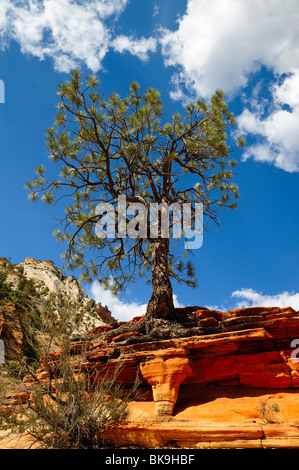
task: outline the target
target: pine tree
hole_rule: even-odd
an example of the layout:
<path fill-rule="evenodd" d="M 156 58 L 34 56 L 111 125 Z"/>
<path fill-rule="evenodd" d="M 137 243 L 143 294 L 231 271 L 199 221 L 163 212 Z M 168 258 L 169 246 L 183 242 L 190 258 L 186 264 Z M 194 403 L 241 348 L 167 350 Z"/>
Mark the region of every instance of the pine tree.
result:
<path fill-rule="evenodd" d="M 219 212 L 222 207 L 235 208 L 239 190 L 232 180 L 235 161 L 230 159 L 231 149 L 228 144 L 227 128 L 235 124 L 234 117 L 224 100 L 224 93 L 217 90 L 209 102 L 199 101 L 186 105 L 183 116 L 175 112 L 170 123 L 163 123 L 163 105 L 160 94 L 155 88 L 149 88 L 142 95 L 139 83 L 131 82 L 128 95 L 122 99 L 116 92 L 105 98 L 100 89 L 99 79 L 94 74 L 84 81 L 80 70 L 74 70 L 68 81 L 59 85 L 60 99 L 54 125 L 46 130 L 50 159 L 59 166 L 59 174 L 56 180 L 48 180 L 44 164 L 36 168 L 37 177 L 27 183 L 31 201 L 41 198 L 45 204 L 53 204 L 58 200 L 69 200 L 65 208 L 65 216 L 55 234 L 59 241 L 68 243 L 64 255 L 68 268 L 81 269 L 83 281 L 90 281 L 95 278 L 116 293 L 151 269 L 152 296 L 148 303 L 146 317 L 172 319 L 174 315 L 173 296 L 171 278 L 196 287 L 194 268 L 190 262 L 183 263 L 182 258 L 174 255 L 174 240 L 162 233 L 161 225 L 156 221 L 157 232 L 153 235 L 148 226 L 153 221 L 148 210 L 144 218 L 131 218 L 127 215 L 125 221 L 135 234 L 135 238 L 121 235 L 121 213 L 117 210 L 119 198 L 125 196 L 127 204 L 149 208 L 151 204 L 177 205 L 202 203 L 204 222 L 212 221 L 219 225 Z M 100 203 L 109 203 L 116 209 L 115 237 L 99 237 L 94 229 L 99 223 L 103 229 L 104 215 L 96 212 Z M 245 144 L 240 138 L 236 144 L 236 149 Z M 145 220 L 145 234 L 139 229 Z M 174 223 L 170 224 L 170 230 L 174 230 Z"/>

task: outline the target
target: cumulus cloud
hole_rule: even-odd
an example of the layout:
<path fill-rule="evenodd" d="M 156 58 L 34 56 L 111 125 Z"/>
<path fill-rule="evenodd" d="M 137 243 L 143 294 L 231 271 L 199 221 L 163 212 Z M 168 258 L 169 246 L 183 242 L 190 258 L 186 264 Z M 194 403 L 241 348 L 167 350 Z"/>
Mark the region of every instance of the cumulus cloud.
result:
<path fill-rule="evenodd" d="M 106 289 L 98 283 L 99 282 L 94 281 L 91 286 L 90 290 L 90 294 L 93 299 L 97 302 L 101 302 L 102 305 L 107 305 L 112 314 L 117 320 L 122 321 L 129 321 L 134 317 L 144 315 L 146 311 L 147 304 L 142 304 L 138 302 L 134 301 L 125 301 L 118 297 L 112 295 L 111 291 Z M 176 295 L 174 295 L 174 303 L 177 308 L 185 306 L 179 302 Z"/>
<path fill-rule="evenodd" d="M 295 293 L 283 292 L 279 294 L 273 295 L 267 295 L 257 292 L 252 289 L 247 289 L 243 288 L 232 293 L 233 298 L 240 299 L 237 304 L 236 308 L 243 308 L 256 306 L 267 307 L 291 307 L 298 311 L 299 309 L 299 293 Z"/>
<path fill-rule="evenodd" d="M 299 171 L 299 142 L 297 137 L 299 121 L 299 31 L 298 27 L 299 15 L 299 4 L 297 0 L 250 0 L 188 0 L 186 13 L 178 20 L 178 28 L 174 31 L 163 29 L 161 36 L 162 51 L 166 66 L 173 66 L 177 69 L 172 76 L 173 90 L 171 95 L 173 99 L 183 100 L 186 94 L 208 98 L 218 88 L 222 88 L 230 96 L 244 88 L 255 73 L 260 71 L 262 66 L 273 73 L 273 80 L 268 102 L 259 96 L 256 87 L 251 97 L 250 108 L 244 110 L 238 121 L 240 131 L 252 133 L 258 139 L 258 143 L 248 149 L 243 159 L 252 158 L 256 160 L 273 164 L 279 168 L 289 172 Z"/>
<path fill-rule="evenodd" d="M 298 140 L 299 118 L 299 69 L 297 69 L 279 85 L 277 83 L 273 88 L 273 100 L 272 111 L 265 117 L 261 112 L 251 111 L 246 108 L 238 118 L 238 126 L 241 132 L 249 133 L 258 137 L 261 142 L 250 147 L 243 155 L 243 159 L 253 158 L 258 161 L 262 161 L 275 164 L 275 166 L 288 172 L 292 172 L 299 171 L 299 147 Z"/>
<path fill-rule="evenodd" d="M 51 57 L 58 71 L 66 72 L 78 65 L 84 64 L 95 73 L 101 69 L 104 58 L 109 50 L 121 53 L 127 52 L 143 61 L 148 60 L 150 54 L 161 50 L 166 68 L 171 66 L 172 98 L 183 102 L 198 97 L 208 98 L 218 88 L 222 88 L 229 97 L 245 89 L 254 74 L 260 71 L 262 67 L 271 72 L 273 77 L 268 99 L 263 98 L 257 85 L 253 90 L 245 109 L 238 120 L 239 132 L 252 133 L 257 139 L 257 143 L 246 151 L 244 159 L 251 158 L 274 165 L 288 172 L 299 171 L 299 141 L 297 137 L 299 121 L 299 27 L 299 1 L 292 0 L 188 0 L 185 13 L 177 21 L 174 31 L 161 27 L 159 31 L 155 30 L 149 38 L 123 34 L 115 35 L 114 24 L 128 4 L 130 0 L 91 0 L 87 3 L 80 0 L 20 0 L 16 2 L 0 0 L 0 40 L 3 49 L 13 40 L 18 42 L 23 52 L 42 59 Z M 158 14 L 158 7 L 156 3 L 153 14 Z"/>
<path fill-rule="evenodd" d="M 113 40 L 111 45 L 116 51 L 121 53 L 128 52 L 135 56 L 137 56 L 140 60 L 144 61 L 148 60 L 149 56 L 149 52 L 155 52 L 157 47 L 157 41 L 155 38 L 151 37 L 147 39 L 143 37 L 139 39 L 135 39 L 135 38 L 123 35 L 119 35 Z"/>
<path fill-rule="evenodd" d="M 181 71 L 177 83 L 185 83 L 201 96 L 208 97 L 218 88 L 223 88 L 228 93 L 233 92 L 246 84 L 250 75 L 259 69 L 262 64 L 270 68 L 274 68 L 276 73 L 281 74 L 290 72 L 295 63 L 299 65 L 299 51 L 297 46 L 299 38 L 298 22 L 299 18 L 299 3 L 295 0 L 266 0 L 262 1 L 258 0 L 221 0 L 188 0 L 186 13 L 178 21 L 178 27 L 176 31 L 163 30 L 161 39 L 162 49 L 166 65 L 179 67 Z"/>
<path fill-rule="evenodd" d="M 99 70 L 103 59 L 109 48 L 111 34 L 107 21 L 118 16 L 122 12 L 129 0 L 94 0 L 87 2 L 68 0 L 22 0 L 14 3 L 3 0 L 0 7 L 0 26 L 2 33 L 2 47 L 6 46 L 10 39 L 18 42 L 23 53 L 27 53 L 42 59 L 49 56 L 54 60 L 55 68 L 60 71 L 67 72 L 81 61 L 93 71 Z"/>
<path fill-rule="evenodd" d="M 82 63 L 95 73 L 101 69 L 104 57 L 111 48 L 119 52 L 127 51 L 144 61 L 148 59 L 148 53 L 156 51 L 156 38 L 135 38 L 123 35 L 113 37 L 113 23 L 120 15 L 130 0 L 93 0 L 86 2 L 79 0 L 21 0 L 17 2 L 13 2 L 6 0 L 0 0 L 0 38 L 3 49 L 12 40 L 16 41 L 20 46 L 22 52 L 37 57 L 42 60 L 50 56 L 54 61 L 55 69 L 62 72 L 68 72 L 76 66 Z"/>

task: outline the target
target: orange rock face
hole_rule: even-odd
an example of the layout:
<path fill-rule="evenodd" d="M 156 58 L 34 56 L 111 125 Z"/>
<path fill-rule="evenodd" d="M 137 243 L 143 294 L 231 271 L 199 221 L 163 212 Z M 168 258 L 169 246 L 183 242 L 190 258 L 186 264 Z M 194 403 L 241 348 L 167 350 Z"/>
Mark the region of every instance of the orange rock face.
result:
<path fill-rule="evenodd" d="M 140 370 L 142 375 L 145 379 L 152 387 L 153 398 L 156 404 L 156 415 L 160 416 L 172 414 L 174 406 L 177 400 L 179 391 L 179 386 L 186 378 L 194 375 L 189 358 L 185 349 L 170 349 L 163 351 L 157 351 L 156 353 L 148 354 L 145 356 L 141 353 L 138 354 L 139 359 L 143 357 L 143 362 L 140 362 Z"/>
<path fill-rule="evenodd" d="M 293 340 L 299 338 L 299 313 L 290 308 L 258 307 L 221 312 L 194 307 L 194 318 L 191 322 L 197 325 L 194 336 L 125 345 L 121 341 L 131 333 L 105 340 L 102 331 L 92 331 L 83 364 L 83 368 L 94 383 L 108 372 L 112 375 L 117 365 L 121 362 L 123 367 L 117 380 L 126 387 L 130 387 L 138 375 L 141 379 L 144 400 L 132 404 L 132 418 L 129 424 L 109 436 L 111 443 L 133 444 L 137 442 L 145 446 L 164 445 L 171 441 L 183 445 L 202 447 L 208 446 L 207 442 L 215 441 L 215 446 L 229 447 L 233 441 L 240 446 L 266 446 L 279 441 L 278 448 L 288 435 L 293 447 L 299 447 L 299 363 L 296 359 Z M 281 408 L 280 421 L 274 425 L 263 423 L 256 410 L 260 399 L 278 400 Z M 72 347 L 73 358 L 80 354 L 81 344 L 77 341 Z M 154 421 L 163 416 L 170 419 L 173 415 L 176 421 L 158 424 Z M 37 374 L 40 380 L 46 376 L 43 360 Z M 60 352 L 52 354 L 53 364 L 58 363 Z M 151 430 L 151 444 L 145 437 L 148 425 Z M 268 435 L 268 445 L 263 441 Z M 141 319 L 134 319 L 133 324 Z M 193 437 L 190 442 L 190 431 Z"/>
<path fill-rule="evenodd" d="M 0 309 L 0 333 L 1 339 L 5 345 L 5 357 L 11 359 L 18 359 L 22 356 L 23 340 L 23 334 L 21 328 L 19 317 L 20 317 L 20 312 L 16 309 L 14 305 L 9 303 L 4 302 Z"/>

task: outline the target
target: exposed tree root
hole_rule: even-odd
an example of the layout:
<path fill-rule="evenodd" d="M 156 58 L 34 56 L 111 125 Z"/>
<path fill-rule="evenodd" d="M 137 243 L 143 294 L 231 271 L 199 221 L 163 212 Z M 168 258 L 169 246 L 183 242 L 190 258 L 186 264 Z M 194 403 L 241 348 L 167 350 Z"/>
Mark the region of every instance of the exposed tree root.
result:
<path fill-rule="evenodd" d="M 179 338 L 191 336 L 195 334 L 200 334 L 202 330 L 197 326 L 196 318 L 190 313 L 175 311 L 173 318 L 171 320 L 163 318 L 149 317 L 146 315 L 135 321 L 123 323 L 104 334 L 104 339 L 108 341 L 108 344 L 111 341 L 115 342 L 120 346 L 139 343 Z"/>

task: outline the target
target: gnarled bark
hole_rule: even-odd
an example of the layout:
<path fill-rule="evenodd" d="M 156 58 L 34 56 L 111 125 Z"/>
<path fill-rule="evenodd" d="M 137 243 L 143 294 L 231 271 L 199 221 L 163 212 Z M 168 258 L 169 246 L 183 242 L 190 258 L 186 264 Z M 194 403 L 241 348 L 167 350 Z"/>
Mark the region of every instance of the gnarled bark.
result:
<path fill-rule="evenodd" d="M 169 275 L 168 263 L 169 245 L 169 239 L 165 238 L 161 238 L 152 241 L 152 296 L 147 306 L 146 317 L 149 318 L 155 318 L 172 319 L 174 315 L 173 293 Z"/>

